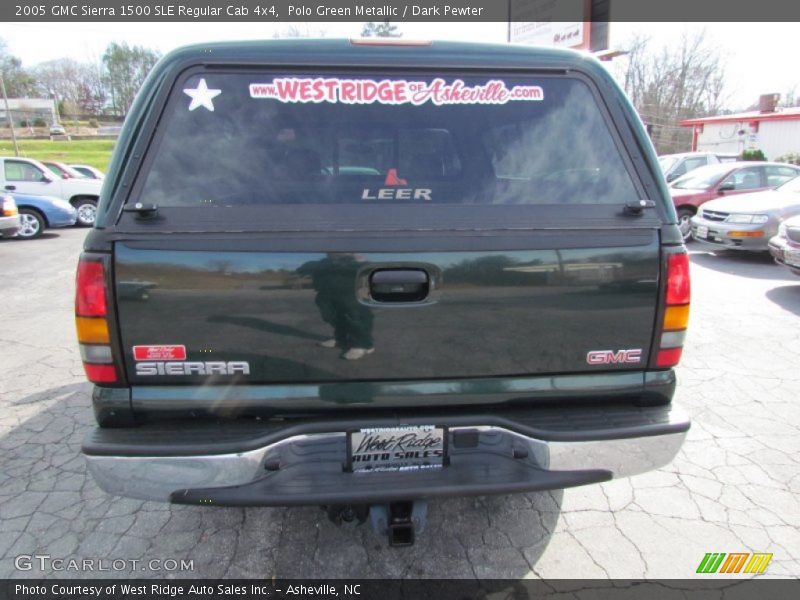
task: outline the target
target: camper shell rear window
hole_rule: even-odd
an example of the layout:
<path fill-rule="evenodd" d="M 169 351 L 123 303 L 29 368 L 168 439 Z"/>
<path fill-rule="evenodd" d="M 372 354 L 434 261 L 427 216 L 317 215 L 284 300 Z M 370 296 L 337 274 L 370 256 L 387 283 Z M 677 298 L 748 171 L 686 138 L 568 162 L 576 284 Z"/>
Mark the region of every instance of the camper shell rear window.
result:
<path fill-rule="evenodd" d="M 461 206 L 466 205 L 620 205 L 640 198 L 628 160 L 595 91 L 580 76 L 522 75 L 494 76 L 466 74 L 448 76 L 417 73 L 405 75 L 205 70 L 185 73 L 175 84 L 128 201 L 185 209 L 293 206 L 301 212 L 320 205 L 335 205 L 348 212 L 367 205 L 405 207 L 410 211 L 421 205 Z"/>

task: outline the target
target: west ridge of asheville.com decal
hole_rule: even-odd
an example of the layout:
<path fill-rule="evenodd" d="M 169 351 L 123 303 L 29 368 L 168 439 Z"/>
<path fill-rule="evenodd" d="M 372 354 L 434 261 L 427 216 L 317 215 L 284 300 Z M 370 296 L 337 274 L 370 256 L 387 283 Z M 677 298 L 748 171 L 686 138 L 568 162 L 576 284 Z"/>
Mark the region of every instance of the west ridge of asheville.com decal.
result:
<path fill-rule="evenodd" d="M 456 79 L 449 83 L 439 77 L 430 82 L 420 81 L 328 78 L 278 77 L 267 83 L 250 83 L 250 97 L 260 99 L 271 99 L 286 103 L 306 103 L 379 104 L 396 105 L 409 104 L 418 106 L 429 102 L 436 105 L 475 104 L 505 104 L 511 101 L 544 101 L 544 92 L 541 86 L 531 85 L 516 85 L 510 88 L 503 81 L 493 80 L 477 85 L 467 85 L 462 79 Z"/>

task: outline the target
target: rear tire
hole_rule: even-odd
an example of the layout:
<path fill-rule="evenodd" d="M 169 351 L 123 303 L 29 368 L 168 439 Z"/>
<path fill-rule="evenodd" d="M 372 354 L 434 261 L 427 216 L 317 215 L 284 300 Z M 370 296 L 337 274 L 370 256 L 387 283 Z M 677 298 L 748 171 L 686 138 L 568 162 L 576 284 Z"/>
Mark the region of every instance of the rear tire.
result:
<path fill-rule="evenodd" d="M 677 210 L 678 224 L 680 230 L 685 244 L 692 240 L 691 233 L 691 227 L 690 220 L 695 214 L 694 210 L 687 208 L 681 208 Z"/>
<path fill-rule="evenodd" d="M 26 208 L 19 208 L 20 222 L 20 227 L 17 233 L 17 237 L 23 239 L 33 239 L 39 237 L 45 229 L 46 225 L 44 219 L 40 213 L 32 209 Z"/>
<path fill-rule="evenodd" d="M 77 209 L 77 225 L 84 227 L 91 227 L 95 224 L 97 209 L 97 201 L 90 199 L 82 199 L 74 202 L 73 206 Z"/>

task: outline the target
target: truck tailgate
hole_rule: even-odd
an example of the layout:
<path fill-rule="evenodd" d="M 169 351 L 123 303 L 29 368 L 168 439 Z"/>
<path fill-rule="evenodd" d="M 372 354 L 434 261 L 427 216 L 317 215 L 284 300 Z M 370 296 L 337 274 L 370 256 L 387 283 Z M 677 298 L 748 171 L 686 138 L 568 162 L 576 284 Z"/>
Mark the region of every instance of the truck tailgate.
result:
<path fill-rule="evenodd" d="M 427 379 L 593 372 L 642 368 L 647 362 L 656 314 L 659 267 L 658 232 L 652 228 L 632 231 L 561 232 L 560 237 L 573 247 L 542 248 L 553 239 L 544 233 L 484 240 L 484 244 L 511 250 L 451 250 L 459 245 L 475 248 L 475 238 L 406 242 L 406 246 L 444 248 L 448 250 L 377 252 L 367 240 L 352 241 L 352 252 L 330 251 L 322 242 L 295 240 L 296 251 L 264 250 L 265 241 L 229 244 L 218 238 L 215 251 L 189 250 L 185 239 L 117 243 L 115 249 L 115 281 L 124 358 L 129 380 L 136 384 L 179 383 L 260 383 Z M 414 287 L 395 285 L 395 293 L 375 282 L 376 273 L 421 273 L 428 285 L 414 297 Z M 342 357 L 352 347 L 375 350 L 353 361 Z M 613 351 L 613 362 L 591 359 L 589 352 Z M 325 347 L 324 341 L 336 339 L 339 347 Z M 618 351 L 634 350 L 623 357 Z"/>

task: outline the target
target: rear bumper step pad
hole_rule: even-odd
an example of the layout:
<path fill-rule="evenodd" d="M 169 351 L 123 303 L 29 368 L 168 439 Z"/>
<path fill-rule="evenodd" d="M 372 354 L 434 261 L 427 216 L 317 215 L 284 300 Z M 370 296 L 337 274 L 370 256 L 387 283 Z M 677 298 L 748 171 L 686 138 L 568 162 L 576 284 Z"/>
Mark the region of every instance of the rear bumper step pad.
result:
<path fill-rule="evenodd" d="M 484 456 L 474 459 L 454 460 L 446 467 L 416 471 L 367 473 L 343 473 L 339 464 L 334 464 L 326 469 L 297 466 L 284 469 L 244 485 L 219 488 L 191 489 L 175 491 L 169 496 L 172 503 L 185 504 L 239 506 L 274 506 L 375 503 L 457 496 L 516 493 L 565 488 L 611 480 L 612 473 L 604 470 L 558 471 L 543 470 L 510 457 L 496 456 Z"/>

